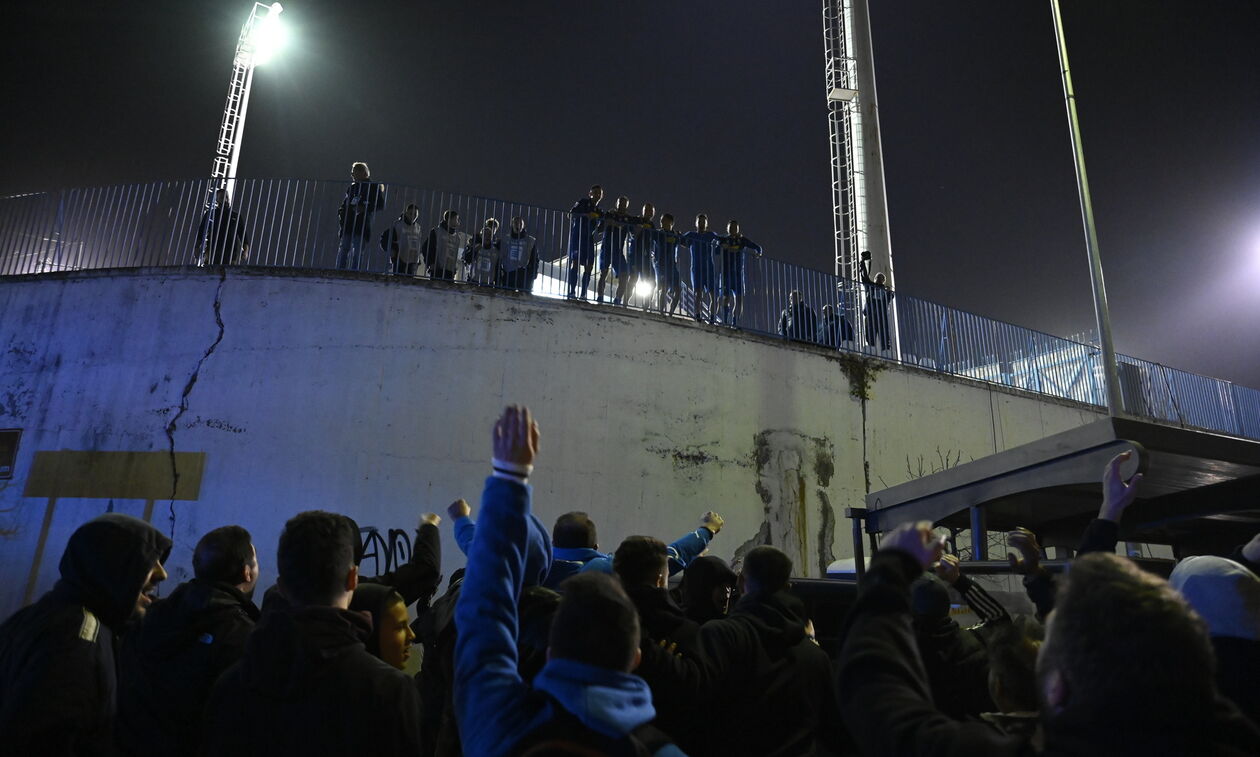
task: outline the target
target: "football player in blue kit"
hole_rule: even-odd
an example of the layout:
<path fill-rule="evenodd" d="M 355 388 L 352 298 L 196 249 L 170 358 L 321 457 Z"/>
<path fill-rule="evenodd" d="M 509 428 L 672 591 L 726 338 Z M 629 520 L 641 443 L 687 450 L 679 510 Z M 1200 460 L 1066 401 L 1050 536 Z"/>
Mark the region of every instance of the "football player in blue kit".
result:
<path fill-rule="evenodd" d="M 727 235 L 718 239 L 718 252 L 721 263 L 720 306 L 724 324 L 736 328 L 742 311 L 745 288 L 745 272 L 746 250 L 761 258 L 764 249 L 753 241 L 741 235 L 739 223 L 732 219 L 728 224 Z"/>

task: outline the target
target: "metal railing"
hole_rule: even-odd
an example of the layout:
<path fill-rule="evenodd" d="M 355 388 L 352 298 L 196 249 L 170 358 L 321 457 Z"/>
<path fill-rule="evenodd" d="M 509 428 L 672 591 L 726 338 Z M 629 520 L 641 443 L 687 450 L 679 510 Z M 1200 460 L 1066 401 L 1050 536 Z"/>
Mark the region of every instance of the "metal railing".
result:
<path fill-rule="evenodd" d="M 287 179 L 240 179 L 233 181 L 232 219 L 210 203 L 212 184 L 209 179 L 62 190 L 0 198 L 0 277 L 84 269 L 227 264 L 335 269 L 342 237 L 338 211 L 346 194 L 347 182 Z M 666 298 L 665 313 L 890 360 L 948 374 L 1099 406 L 1105 403 L 1098 347 L 996 320 L 816 270 L 746 253 L 741 314 L 715 307 L 691 289 L 691 255 L 681 246 L 676 259 L 681 281 L 676 298 Z M 383 274 L 395 270 L 380 237 L 412 203 L 425 234 L 451 209 L 460 215 L 464 261 L 451 273 L 458 283 L 515 289 L 543 297 L 566 298 L 575 279 L 579 295 L 611 301 L 628 281 L 609 273 L 600 292 L 600 264 L 593 266 L 589 291 L 582 292 L 580 271 L 569 266 L 571 220 L 568 211 L 387 183 L 380 209 L 371 216 L 357 270 Z M 1260 439 L 1260 391 L 1122 355 L 1118 364 L 1126 412 L 1158 421 Z M 519 216 L 536 242 L 533 259 L 510 276 L 503 243 L 484 257 L 468 249 L 489 217 L 498 220 L 498 240 L 507 238 L 512 220 Z M 625 297 L 625 309 L 659 310 L 662 301 L 649 256 L 643 257 L 638 286 Z M 722 287 L 723 264 L 714 262 L 714 283 Z M 597 258 L 603 258 L 603 241 L 595 242 Z M 431 273 L 422 259 L 417 272 Z M 794 308 L 789 298 L 795 291 L 799 302 Z M 632 261 L 618 265 L 625 274 Z"/>

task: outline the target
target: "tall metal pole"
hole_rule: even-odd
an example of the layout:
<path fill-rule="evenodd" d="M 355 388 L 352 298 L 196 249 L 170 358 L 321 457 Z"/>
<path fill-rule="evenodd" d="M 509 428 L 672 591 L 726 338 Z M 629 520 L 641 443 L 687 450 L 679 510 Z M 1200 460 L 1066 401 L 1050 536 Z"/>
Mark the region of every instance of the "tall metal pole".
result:
<path fill-rule="evenodd" d="M 1102 267 L 1087 175 L 1073 85 L 1071 78 L 1059 0 L 1050 0 L 1054 24 L 1076 171 L 1078 188 L 1090 267 L 1092 289 L 1103 363 L 1107 407 L 1110 416 L 1115 417 L 1123 414 L 1123 408 Z"/>

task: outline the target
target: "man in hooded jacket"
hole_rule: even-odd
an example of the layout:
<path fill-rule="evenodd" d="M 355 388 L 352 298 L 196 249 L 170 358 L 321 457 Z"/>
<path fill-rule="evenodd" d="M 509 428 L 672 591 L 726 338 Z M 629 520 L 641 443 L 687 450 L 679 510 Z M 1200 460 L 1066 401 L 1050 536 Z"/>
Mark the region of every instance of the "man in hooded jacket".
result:
<path fill-rule="evenodd" d="M 272 755 L 420 754 L 420 702 L 412 678 L 369 653 L 364 643 L 372 630 L 368 618 L 347 608 L 358 582 L 354 561 L 355 535 L 347 518 L 329 512 L 313 511 L 299 514 L 287 522 L 277 548 L 278 577 L 291 606 L 265 613 L 248 640 L 243 658 L 220 677 L 207 703 L 203 742 L 206 755 Z"/>
<path fill-rule="evenodd" d="M 260 615 L 251 598 L 259 576 L 257 555 L 249 531 L 239 526 L 223 526 L 206 533 L 197 544 L 193 555 L 194 579 L 178 586 L 168 597 L 156 603 L 138 626 L 126 635 L 120 655 L 117 737 L 120 750 L 128 755 L 160 757 L 193 750 L 206 700 L 217 678 L 243 655 L 247 639 Z"/>
<path fill-rule="evenodd" d="M 168 556 L 172 542 L 143 520 L 111 512 L 88 521 L 72 534 L 60 562 L 60 581 L 38 601 L 13 615 L 0 628 L 0 749 L 11 755 L 113 755 L 113 727 L 116 708 L 115 638 L 132 618 L 142 616 L 152 602 L 156 586 L 166 575 L 162 565 Z"/>
<path fill-rule="evenodd" d="M 828 656 L 814 641 L 803 603 L 787 591 L 793 562 L 776 547 L 764 545 L 753 548 L 746 554 L 739 582 L 743 595 L 726 618 L 710 621 L 701 627 L 700 644 L 716 678 L 715 689 L 722 693 L 714 710 L 726 713 L 725 726 L 716 730 L 705 754 L 774 756 L 815 755 L 821 746 L 839 754 L 846 748 Z"/>

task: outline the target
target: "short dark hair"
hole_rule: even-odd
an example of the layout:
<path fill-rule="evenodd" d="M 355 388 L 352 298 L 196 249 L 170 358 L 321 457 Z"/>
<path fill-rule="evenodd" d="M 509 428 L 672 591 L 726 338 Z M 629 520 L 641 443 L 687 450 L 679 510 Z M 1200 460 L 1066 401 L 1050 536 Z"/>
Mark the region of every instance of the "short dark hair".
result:
<path fill-rule="evenodd" d="M 585 572 L 568 579 L 561 584 L 561 599 L 553 619 L 549 639 L 550 654 L 554 658 L 569 659 L 612 670 L 627 671 L 631 666 L 635 651 L 639 645 L 640 627 L 636 609 L 617 580 L 605 573 Z"/>
<path fill-rule="evenodd" d="M 553 527 L 552 538 L 554 548 L 595 548 L 598 542 L 595 524 L 584 511 L 573 511 L 562 515 L 557 519 Z"/>
<path fill-rule="evenodd" d="M 194 576 L 203 581 L 236 584 L 241 582 L 243 569 L 253 562 L 255 552 L 253 547 L 251 534 L 244 528 L 237 525 L 229 525 L 214 529 L 202 536 L 195 548 L 193 556 Z"/>
<path fill-rule="evenodd" d="M 663 221 L 667 219 L 672 221 L 676 219 L 671 213 L 666 213 L 662 215 L 661 220 Z"/>
<path fill-rule="evenodd" d="M 323 511 L 307 511 L 299 514 L 286 523 L 279 540 L 277 555 L 278 572 L 285 594 L 293 603 L 303 605 L 328 605 L 344 591 L 344 581 L 354 563 L 356 537 L 346 516 Z"/>
<path fill-rule="evenodd" d="M 448 223 L 451 218 L 459 216 L 459 212 L 454 209 L 449 209 L 443 212 L 443 221 Z"/>
<path fill-rule="evenodd" d="M 745 589 L 748 593 L 763 594 L 770 594 L 786 587 L 790 578 L 793 567 L 791 559 L 780 549 L 766 544 L 754 548 L 747 553 L 744 559 L 742 571 L 745 578 Z"/>
<path fill-rule="evenodd" d="M 668 550 L 665 543 L 654 537 L 637 535 L 626 538 L 619 546 L 614 555 L 613 568 L 625 586 L 655 585 L 662 567 L 668 565 Z"/>
<path fill-rule="evenodd" d="M 1136 567 L 1131 561 L 1110 553 L 1091 553 L 1077 558 L 1059 587 L 1038 663 L 1038 677 L 1056 669 L 1066 680 L 1069 696 L 1065 712 L 1086 713 L 1097 722 L 1105 722 L 1140 701 L 1151 717 L 1193 718 L 1203 714 L 1214 698 L 1215 661 L 1205 624 L 1165 581 Z"/>

